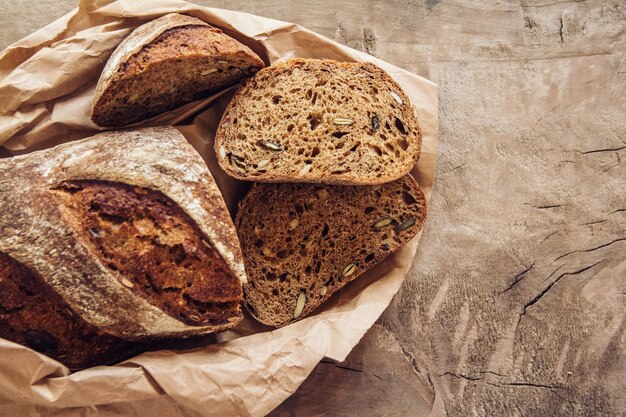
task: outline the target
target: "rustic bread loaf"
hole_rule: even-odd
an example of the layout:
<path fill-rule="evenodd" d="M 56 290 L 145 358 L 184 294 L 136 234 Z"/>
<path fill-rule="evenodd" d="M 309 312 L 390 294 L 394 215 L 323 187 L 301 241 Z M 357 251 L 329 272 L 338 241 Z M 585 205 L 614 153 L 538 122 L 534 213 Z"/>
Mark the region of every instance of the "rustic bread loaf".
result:
<path fill-rule="evenodd" d="M 372 186 L 338 186 L 315 184 L 268 184 L 256 183 L 240 204 L 235 223 L 237 227 L 249 280 L 244 286 L 244 303 L 250 313 L 262 323 L 273 326 L 283 326 L 307 315 L 339 289 L 406 243 L 420 231 L 426 216 L 426 205 L 423 193 L 409 174 L 391 183 Z"/>
<path fill-rule="evenodd" d="M 89 324 L 112 335 L 129 340 L 137 340 L 210 333 L 233 327 L 242 317 L 239 305 L 242 297 L 241 281 L 246 279 L 236 232 L 219 190 L 203 160 L 176 129 L 167 127 L 121 132 L 110 132 L 50 149 L 0 161 L 0 251 L 40 276 L 63 300 L 69 308 Z"/>
<path fill-rule="evenodd" d="M 177 14 L 169 14 L 140 26 L 127 37 L 112 54 L 99 80 L 92 106 L 91 117 L 97 125 L 114 127 L 130 124 L 159 114 L 189 102 L 202 98 L 236 83 L 264 66 L 263 61 L 249 48 L 215 28 L 196 18 Z"/>
<path fill-rule="evenodd" d="M 0 251 L 0 337 L 29 347 L 60 361 L 71 369 L 82 369 L 87 367 L 112 363 L 136 353 L 146 346 L 140 343 L 126 341 L 108 334 L 88 324 L 72 311 L 62 299 L 43 280 L 38 274 Z"/>
<path fill-rule="evenodd" d="M 240 179 L 264 182 L 319 182 L 341 184 L 375 184 L 388 182 L 407 174 L 418 160 L 421 144 L 421 134 L 415 112 L 401 88 L 385 71 L 371 63 L 345 63 L 328 60 L 295 59 L 266 68 L 244 82 L 225 111 L 216 134 L 215 149 L 221 167 L 230 175 Z"/>

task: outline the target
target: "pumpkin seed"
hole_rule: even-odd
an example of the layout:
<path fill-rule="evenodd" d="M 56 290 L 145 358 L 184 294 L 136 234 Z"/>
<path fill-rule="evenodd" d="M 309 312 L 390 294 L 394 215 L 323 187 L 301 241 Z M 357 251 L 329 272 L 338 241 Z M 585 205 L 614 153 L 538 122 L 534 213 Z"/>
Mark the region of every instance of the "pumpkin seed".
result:
<path fill-rule="evenodd" d="M 396 230 L 399 231 L 403 231 L 411 227 L 416 224 L 416 219 L 412 218 L 410 218 L 403 221 L 403 222 L 399 224 Z"/>
<path fill-rule="evenodd" d="M 374 114 L 371 118 L 371 127 L 373 131 L 379 130 L 378 129 L 380 125 L 380 120 L 377 114 Z"/>

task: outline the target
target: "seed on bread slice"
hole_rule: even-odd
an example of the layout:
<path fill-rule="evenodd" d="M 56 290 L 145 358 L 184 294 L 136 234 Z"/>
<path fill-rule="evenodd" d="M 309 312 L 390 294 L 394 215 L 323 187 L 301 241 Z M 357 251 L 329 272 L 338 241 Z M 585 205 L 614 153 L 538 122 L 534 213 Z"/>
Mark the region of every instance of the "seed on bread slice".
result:
<path fill-rule="evenodd" d="M 407 175 L 387 184 L 368 186 L 344 186 L 303 183 L 280 184 L 256 183 L 240 204 L 235 222 L 243 252 L 248 281 L 244 286 L 244 304 L 252 315 L 263 324 L 279 327 L 306 316 L 338 290 L 406 243 L 419 232 L 424 222 L 427 210 L 424 194 L 411 176 Z"/>
<path fill-rule="evenodd" d="M 99 80 L 92 106 L 91 119 L 100 126 L 117 127 L 140 121 L 209 95 L 236 83 L 264 66 L 263 61 L 249 48 L 199 19 L 179 14 L 169 14 L 138 27 L 113 52 Z"/>
<path fill-rule="evenodd" d="M 336 184 L 378 184 L 392 181 L 408 173 L 418 159 L 421 145 L 421 134 L 417 118 L 408 98 L 399 85 L 383 70 L 372 63 L 362 62 L 351 63 L 328 60 L 296 59 L 265 68 L 243 83 L 224 113 L 216 134 L 215 148 L 219 163 L 228 174 L 239 179 L 263 182 L 320 182 Z"/>

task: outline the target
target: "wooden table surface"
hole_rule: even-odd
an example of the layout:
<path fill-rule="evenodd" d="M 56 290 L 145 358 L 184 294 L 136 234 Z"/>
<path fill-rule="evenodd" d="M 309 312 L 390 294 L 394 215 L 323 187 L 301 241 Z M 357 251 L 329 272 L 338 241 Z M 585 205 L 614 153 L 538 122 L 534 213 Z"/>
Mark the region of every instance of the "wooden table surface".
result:
<path fill-rule="evenodd" d="M 430 79 L 440 86 L 440 151 L 434 195 L 424 235 L 411 273 L 388 309 L 342 364 L 321 362 L 297 392 L 270 415 L 274 416 L 488 416 L 623 415 L 626 411 L 625 299 L 626 291 L 626 3 L 622 0 L 522 0 L 518 1 L 438 0 L 310 0 L 303 2 L 276 1 L 196 0 L 200 4 L 239 10 L 296 23 Z M 0 49 L 32 32 L 75 7 L 75 0 L 4 0 L 0 5 Z"/>

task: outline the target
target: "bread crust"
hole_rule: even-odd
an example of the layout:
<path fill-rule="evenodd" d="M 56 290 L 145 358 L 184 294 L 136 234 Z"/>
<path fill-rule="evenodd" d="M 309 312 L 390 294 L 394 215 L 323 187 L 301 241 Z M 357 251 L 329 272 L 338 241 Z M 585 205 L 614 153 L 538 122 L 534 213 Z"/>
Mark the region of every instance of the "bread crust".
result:
<path fill-rule="evenodd" d="M 136 74 L 128 73 L 125 68 L 130 59 L 145 48 L 150 46 L 162 35 L 171 29 L 183 27 L 197 27 L 210 28 L 213 36 L 207 40 L 207 44 L 215 44 L 217 53 L 243 55 L 250 59 L 252 66 L 260 68 L 264 67 L 264 63 L 251 49 L 225 34 L 219 29 L 214 27 L 199 19 L 192 17 L 175 13 L 171 13 L 146 23 L 138 27 L 125 38 L 112 54 L 107 62 L 99 79 L 92 103 L 91 112 L 91 118 L 95 121 L 100 108 L 105 104 L 106 92 L 119 80 Z"/>
<path fill-rule="evenodd" d="M 216 133 L 215 144 L 215 151 L 219 164 L 230 176 L 242 180 L 264 182 L 299 182 L 322 183 L 345 185 L 371 185 L 387 183 L 408 174 L 418 160 L 421 151 L 422 135 L 418 119 L 408 97 L 398 83 L 383 69 L 370 62 L 340 62 L 332 60 L 306 59 L 298 58 L 274 64 L 261 70 L 253 77 L 242 82 L 237 92 L 226 108 Z M 254 90 L 253 85 L 256 79 L 270 73 L 276 78 L 289 73 L 297 66 L 317 67 L 330 72 L 356 68 L 370 73 L 392 86 L 391 90 L 397 94 L 402 102 L 402 116 L 409 126 L 415 127 L 408 132 L 407 140 L 412 144 L 408 149 L 409 153 L 407 157 L 408 162 L 395 169 L 386 170 L 384 174 L 376 178 L 359 176 L 352 172 L 337 174 L 331 172 L 317 173 L 310 172 L 303 175 L 295 175 L 282 172 L 278 170 L 270 170 L 260 175 L 245 175 L 231 168 L 228 162 L 228 154 L 223 151 L 223 147 L 228 138 L 236 129 L 227 125 L 228 115 L 245 100 L 250 93 Z"/>
<path fill-rule="evenodd" d="M 169 127 L 159 127 L 130 131 L 106 132 L 93 137 L 22 156 L 0 160 L 0 250 L 39 274 L 63 299 L 76 312 L 87 322 L 111 334 L 129 340 L 134 340 L 210 333 L 232 327 L 240 320 L 241 316 L 230 318 L 227 323 L 213 326 L 188 326 L 163 312 L 120 284 L 111 271 L 101 263 L 84 236 L 72 226 L 65 216 L 62 202 L 52 189 L 63 181 L 82 180 L 103 180 L 144 187 L 159 191 L 175 202 L 197 225 L 241 282 L 246 282 L 246 275 L 235 229 L 219 190 L 203 160 L 176 129 Z"/>

